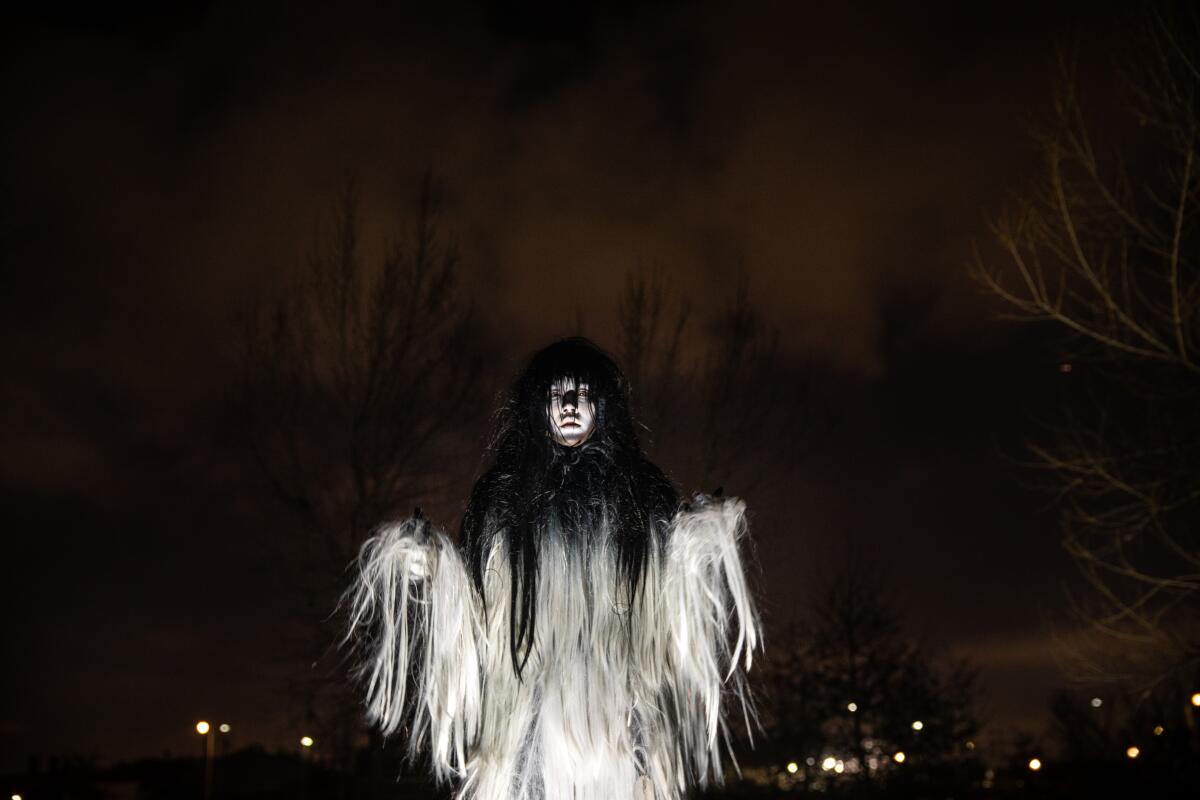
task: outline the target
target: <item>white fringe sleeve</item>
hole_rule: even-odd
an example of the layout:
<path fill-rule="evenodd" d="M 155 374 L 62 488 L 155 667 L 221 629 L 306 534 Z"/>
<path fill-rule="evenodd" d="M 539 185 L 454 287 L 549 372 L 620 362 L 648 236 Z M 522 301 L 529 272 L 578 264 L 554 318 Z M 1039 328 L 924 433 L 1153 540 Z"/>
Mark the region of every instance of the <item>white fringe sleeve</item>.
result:
<path fill-rule="evenodd" d="M 664 600 L 670 625 L 671 675 L 669 688 L 677 721 L 680 768 L 703 787 L 710 775 L 719 783 L 722 777 L 719 737 L 729 746 L 729 736 L 722 707 L 723 695 L 734 697 L 749 731 L 754 712 L 746 685 L 745 672 L 751 668 L 753 651 L 761 647 L 761 626 L 743 570 L 738 543 L 746 536 L 745 503 L 738 499 L 714 499 L 699 495 L 692 505 L 678 512 L 673 520 L 667 545 Z"/>
<path fill-rule="evenodd" d="M 367 716 L 386 736 L 409 725 L 409 750 L 414 756 L 428 746 L 436 778 L 442 782 L 465 775 L 466 753 L 479 734 L 481 677 L 477 639 L 481 630 L 477 593 L 451 540 L 420 517 L 384 527 L 364 544 L 359 556 L 357 577 L 347 594 L 350 620 L 346 637 L 361 657 L 357 672 L 365 685 Z"/>

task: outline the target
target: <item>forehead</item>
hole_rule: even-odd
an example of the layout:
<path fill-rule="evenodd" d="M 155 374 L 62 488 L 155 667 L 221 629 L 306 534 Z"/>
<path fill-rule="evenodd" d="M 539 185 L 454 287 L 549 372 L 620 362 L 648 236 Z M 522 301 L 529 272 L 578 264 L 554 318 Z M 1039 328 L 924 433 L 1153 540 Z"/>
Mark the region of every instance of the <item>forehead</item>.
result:
<path fill-rule="evenodd" d="M 589 381 L 586 376 L 562 375 L 553 379 L 550 384 L 550 389 L 564 390 L 568 390 L 580 388 L 590 388 Z"/>

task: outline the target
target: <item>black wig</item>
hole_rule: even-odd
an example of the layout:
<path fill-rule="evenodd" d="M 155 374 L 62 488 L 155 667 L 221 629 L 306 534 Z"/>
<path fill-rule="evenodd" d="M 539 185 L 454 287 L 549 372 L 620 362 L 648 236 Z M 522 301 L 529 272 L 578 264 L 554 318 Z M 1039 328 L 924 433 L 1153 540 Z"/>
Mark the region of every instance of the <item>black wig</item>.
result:
<path fill-rule="evenodd" d="M 494 463 L 473 488 L 463 520 L 462 536 L 473 581 L 483 597 L 484 565 L 498 535 L 506 540 L 512 578 L 509 627 L 511 662 L 518 677 L 533 648 L 535 637 L 540 539 L 553 519 L 577 546 L 585 547 L 604 524 L 616 549 L 618 576 L 628 598 L 635 597 L 653 547 L 661 546 L 667 525 L 677 506 L 677 494 L 668 479 L 641 451 L 630 411 L 627 381 L 611 358 L 587 339 L 573 338 L 556 342 L 534 354 L 500 410 L 493 445 Z M 588 440 L 574 448 L 561 445 L 552 438 L 547 407 L 552 383 L 564 377 L 588 385 L 596 410 L 594 431 Z"/>

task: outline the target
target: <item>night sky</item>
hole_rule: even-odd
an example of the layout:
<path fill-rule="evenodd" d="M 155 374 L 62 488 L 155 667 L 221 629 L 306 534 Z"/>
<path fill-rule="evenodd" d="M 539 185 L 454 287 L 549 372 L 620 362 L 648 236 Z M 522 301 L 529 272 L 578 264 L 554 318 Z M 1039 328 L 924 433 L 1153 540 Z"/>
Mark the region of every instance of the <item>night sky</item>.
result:
<path fill-rule="evenodd" d="M 1046 622 L 1060 618 L 1072 567 L 1058 545 L 1053 510 L 1016 463 L 1064 378 L 1048 331 L 1004 322 L 966 273 L 973 245 L 991 255 L 987 222 L 1039 167 L 1027 132 L 1051 104 L 1055 46 L 1078 44 L 1086 71 L 1118 40 L 1122 21 L 1083 4 L 987 3 L 776 5 L 770 10 L 697 3 L 604 4 L 606 11 L 573 10 L 575 3 L 482 4 L 366 13 L 196 3 L 165 16 L 134 10 L 11 19 L 3 25 L 0 346 L 4 359 L 0 486 L 4 502 L 5 661 L 0 709 L 0 770 L 21 768 L 30 754 L 94 753 L 108 759 L 193 749 L 197 717 L 233 721 L 239 743 L 293 741 L 280 608 L 254 497 L 261 489 L 230 433 L 228 414 L 239 311 L 303 262 L 315 223 L 351 175 L 357 180 L 372 253 L 411 215 L 418 177 L 431 168 L 446 189 L 445 220 L 461 244 L 468 292 L 498 351 L 497 373 L 511 373 L 528 350 L 577 328 L 614 349 L 616 300 L 627 270 L 657 264 L 691 299 L 700 321 L 720 311 L 744 264 L 757 310 L 778 331 L 785 363 L 820 365 L 823 413 L 808 420 L 801 405 L 776 424 L 808 426 L 789 471 L 742 490 L 751 504 L 761 586 L 770 618 L 791 615 L 814 566 L 852 544 L 885 564 L 911 629 L 941 653 L 971 657 L 981 666 L 984 713 L 996 732 L 1044 726 L 1048 694 L 1059 684 Z M 491 390 L 476 411 L 490 414 Z"/>

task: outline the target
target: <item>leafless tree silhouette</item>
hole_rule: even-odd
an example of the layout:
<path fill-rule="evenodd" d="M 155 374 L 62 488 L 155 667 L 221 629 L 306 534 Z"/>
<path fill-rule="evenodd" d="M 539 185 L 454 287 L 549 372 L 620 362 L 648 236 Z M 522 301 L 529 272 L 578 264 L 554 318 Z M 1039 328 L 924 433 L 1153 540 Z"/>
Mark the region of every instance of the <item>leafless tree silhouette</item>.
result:
<path fill-rule="evenodd" d="M 1039 183 L 993 224 L 1004 257 L 992 264 L 977 256 L 973 273 L 1021 321 L 1048 321 L 1066 335 L 1072 388 L 1052 434 L 1030 445 L 1037 466 L 1047 474 L 1060 502 L 1063 542 L 1084 579 L 1085 589 L 1072 594 L 1074 614 L 1081 631 L 1064 650 L 1073 673 L 1085 679 L 1115 681 L 1145 690 L 1191 691 L 1200 661 L 1200 305 L 1200 263 L 1198 259 L 1200 107 L 1200 28 L 1194 8 L 1177 14 L 1152 12 L 1146 16 L 1129 60 L 1118 70 L 1123 106 L 1102 124 L 1087 116 L 1073 57 L 1063 57 L 1052 125 L 1036 138 L 1046 166 Z"/>
<path fill-rule="evenodd" d="M 410 513 L 415 505 L 438 501 L 452 481 L 471 478 L 455 461 L 472 421 L 485 422 L 466 405 L 480 384 L 479 349 L 469 307 L 459 284 L 460 256 L 439 228 L 437 191 L 428 175 L 420 185 L 419 207 L 408 235 L 388 249 L 378 264 L 366 264 L 359 236 L 360 211 L 353 185 L 339 199 L 329 233 L 319 231 L 304 270 L 293 284 L 251 313 L 245 333 L 242 378 L 237 399 L 251 453 L 270 485 L 275 519 L 272 547 L 283 589 L 298 601 L 296 611 L 307 670 L 298 682 L 311 723 L 338 730 L 347 753 L 356 730 L 357 701 L 345 691 L 344 672 L 335 648 L 341 622 L 334 612 L 346 582 L 345 570 L 372 527 L 387 518 Z"/>
<path fill-rule="evenodd" d="M 707 489 L 736 484 L 741 492 L 756 482 L 768 465 L 787 461 L 803 427 L 793 421 L 803 419 L 808 399 L 808 375 L 801 370 L 782 370 L 776 337 L 752 305 L 748 275 L 739 268 L 726 306 L 707 326 L 696 326 L 688 298 L 658 269 L 649 268 L 629 273 L 618 303 L 619 354 L 635 391 L 635 408 L 652 435 L 651 449 L 687 484 Z M 779 414 L 785 415 L 789 422 L 780 425 Z"/>
<path fill-rule="evenodd" d="M 902 616 L 890 596 L 878 567 L 860 559 L 849 559 L 838 567 L 825 570 L 795 627 L 779 636 L 765 655 L 763 667 L 756 679 L 763 719 L 763 742 L 754 756 L 774 759 L 777 772 L 793 761 L 798 769 L 789 780 L 810 791 L 828 791 L 855 786 L 881 788 L 922 775 L 921 780 L 965 784 L 961 771 L 976 761 L 975 737 L 980 729 L 974 710 L 976 670 L 967 663 L 938 661 L 906 633 Z"/>

